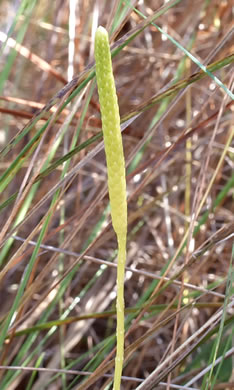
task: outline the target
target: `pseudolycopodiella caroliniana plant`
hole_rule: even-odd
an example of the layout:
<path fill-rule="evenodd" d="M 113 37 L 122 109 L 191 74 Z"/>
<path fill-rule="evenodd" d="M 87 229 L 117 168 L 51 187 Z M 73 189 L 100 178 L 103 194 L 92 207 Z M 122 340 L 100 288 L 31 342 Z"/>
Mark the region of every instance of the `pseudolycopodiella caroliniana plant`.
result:
<path fill-rule="evenodd" d="M 111 210 L 111 214 L 113 227 L 117 236 L 118 246 L 117 286 L 117 302 L 116 306 L 117 316 L 117 328 L 116 332 L 117 340 L 117 347 L 115 363 L 114 390 L 120 390 L 124 353 L 124 279 L 126 255 L 127 217 L 126 181 L 125 174 L 125 165 L 120 124 L 119 108 L 117 98 L 112 66 L 108 35 L 106 29 L 100 26 L 96 31 L 95 40 L 95 51 L 96 71 L 99 99 L 100 104 L 105 151 L 107 164 L 108 184 Z"/>

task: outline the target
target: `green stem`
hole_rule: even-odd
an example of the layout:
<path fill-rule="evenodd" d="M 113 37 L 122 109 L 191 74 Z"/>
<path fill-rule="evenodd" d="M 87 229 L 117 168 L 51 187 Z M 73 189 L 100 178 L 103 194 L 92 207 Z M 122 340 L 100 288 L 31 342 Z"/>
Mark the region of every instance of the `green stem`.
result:
<path fill-rule="evenodd" d="M 117 331 L 116 329 L 117 337 L 117 347 L 115 363 L 114 388 L 114 390 L 118 390 L 120 389 L 122 369 L 123 365 L 124 351 L 124 305 L 125 307 L 124 300 L 124 276 L 125 272 L 126 252 L 126 236 L 123 235 L 118 237 L 118 257 L 117 280 L 117 301 L 116 305 L 117 321 Z"/>

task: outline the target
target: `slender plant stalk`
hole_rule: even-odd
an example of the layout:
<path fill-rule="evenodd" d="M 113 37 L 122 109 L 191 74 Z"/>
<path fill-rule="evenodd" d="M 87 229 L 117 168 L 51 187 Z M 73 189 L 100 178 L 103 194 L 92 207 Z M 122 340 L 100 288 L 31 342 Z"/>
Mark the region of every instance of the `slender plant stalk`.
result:
<path fill-rule="evenodd" d="M 124 274 L 126 258 L 127 215 L 126 185 L 125 170 L 125 165 L 120 124 L 119 108 L 117 98 L 115 85 L 112 68 L 111 56 L 107 31 L 101 26 L 96 30 L 95 45 L 96 73 L 101 113 L 106 158 L 107 162 L 108 184 L 112 221 L 113 227 L 117 236 L 118 246 L 117 288 L 117 302 L 116 306 L 117 316 L 117 328 L 116 332 L 117 340 L 117 349 L 115 363 L 114 390 L 120 390 L 124 353 Z"/>

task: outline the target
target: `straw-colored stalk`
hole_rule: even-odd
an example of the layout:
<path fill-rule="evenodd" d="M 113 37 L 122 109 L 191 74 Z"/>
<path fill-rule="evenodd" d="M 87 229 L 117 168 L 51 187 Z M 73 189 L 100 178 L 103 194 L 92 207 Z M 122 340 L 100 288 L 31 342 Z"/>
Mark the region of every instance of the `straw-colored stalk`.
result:
<path fill-rule="evenodd" d="M 125 172 L 125 165 L 120 124 L 119 108 L 117 98 L 112 66 L 108 35 L 106 30 L 100 26 L 97 30 L 95 38 L 95 49 L 96 71 L 97 82 L 101 113 L 106 159 L 107 163 L 108 183 L 111 210 L 112 224 L 117 236 L 118 246 L 117 286 L 117 302 L 116 306 L 117 316 L 117 327 L 116 331 L 117 341 L 117 347 L 115 363 L 114 390 L 120 389 L 124 355 L 124 279 L 126 256 L 127 217 L 126 183 Z"/>

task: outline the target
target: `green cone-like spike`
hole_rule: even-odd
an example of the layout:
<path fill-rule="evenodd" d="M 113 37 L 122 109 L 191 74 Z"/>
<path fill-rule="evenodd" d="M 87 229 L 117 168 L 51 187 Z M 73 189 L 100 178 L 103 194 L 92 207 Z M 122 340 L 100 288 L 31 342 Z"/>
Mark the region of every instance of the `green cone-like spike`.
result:
<path fill-rule="evenodd" d="M 127 228 L 127 213 L 126 190 L 125 167 L 121 134 L 119 110 L 115 86 L 112 68 L 111 57 L 107 32 L 102 26 L 97 29 L 95 40 L 95 49 L 96 71 L 99 98 L 102 120 L 102 128 L 104 137 L 105 149 L 108 173 L 108 182 L 110 201 L 112 220 L 113 226 L 116 234 L 125 232 Z"/>
<path fill-rule="evenodd" d="M 109 46 L 108 33 L 103 27 L 98 27 L 95 37 L 95 48 L 96 74 L 102 121 L 102 126 L 107 164 L 108 180 L 108 185 L 110 201 L 112 221 L 113 227 L 116 233 L 118 242 L 118 257 L 117 280 L 117 329 L 116 333 L 117 337 L 117 348 L 115 364 L 114 390 L 119 390 L 120 388 L 123 363 L 124 349 L 124 272 L 126 257 L 127 214 L 126 184 L 125 171 L 125 165 L 120 124 L 119 110 L 112 68 L 111 55 Z"/>

